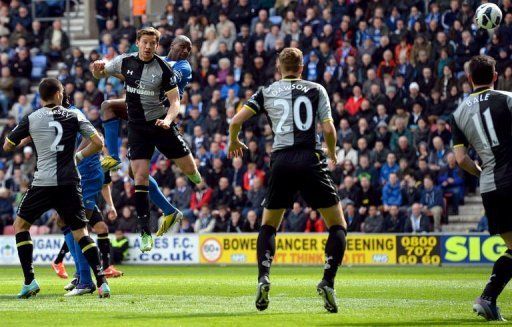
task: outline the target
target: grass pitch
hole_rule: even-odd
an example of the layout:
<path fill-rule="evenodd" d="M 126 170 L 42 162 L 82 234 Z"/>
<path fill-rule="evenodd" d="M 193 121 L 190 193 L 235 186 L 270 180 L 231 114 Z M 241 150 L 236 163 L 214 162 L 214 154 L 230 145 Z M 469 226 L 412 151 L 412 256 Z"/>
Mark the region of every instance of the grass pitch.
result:
<path fill-rule="evenodd" d="M 61 280 L 47 267 L 36 267 L 36 277 L 41 287 L 40 295 L 27 300 L 17 300 L 14 295 L 19 291 L 23 279 L 20 267 L 0 267 L 0 326 L 143 326 L 173 326 L 190 325 L 253 326 L 257 325 L 276 326 L 286 325 L 353 326 L 422 326 L 445 325 L 491 325 L 475 315 L 471 309 L 473 300 L 479 295 L 489 275 L 491 267 L 365 267 L 341 268 L 336 286 L 340 309 L 339 314 L 330 314 L 325 311 L 315 286 L 321 276 L 321 267 L 272 267 L 271 304 L 265 312 L 258 312 L 254 306 L 256 267 L 178 266 L 119 266 L 126 273 L 122 278 L 110 280 L 112 299 L 99 300 L 96 294 L 72 298 L 63 298 L 63 287 L 69 280 Z M 499 302 L 504 316 L 512 320 L 511 291 L 505 290 Z M 68 265 L 68 273 L 74 269 Z"/>

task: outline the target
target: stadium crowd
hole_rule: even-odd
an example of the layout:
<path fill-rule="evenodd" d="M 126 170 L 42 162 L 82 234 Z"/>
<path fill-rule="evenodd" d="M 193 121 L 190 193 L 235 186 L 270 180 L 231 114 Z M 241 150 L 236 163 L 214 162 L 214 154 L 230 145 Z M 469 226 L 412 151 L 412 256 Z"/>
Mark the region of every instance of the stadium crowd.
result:
<path fill-rule="evenodd" d="M 58 18 L 48 25 L 32 19 L 27 1 L 1 1 L 0 12 L 0 113 L 7 121 L 0 138 L 1 142 L 23 116 L 39 107 L 37 93 L 30 104 L 27 98 L 31 83 L 40 79 L 47 67 L 55 67 L 74 105 L 82 109 L 93 124 L 101 131 L 100 109 L 102 100 L 123 97 L 123 84 L 115 78 L 94 80 L 88 64 L 98 59 L 111 60 L 115 55 L 135 51 L 136 27 L 153 25 L 162 33 L 158 55 L 166 56 L 174 35 L 185 34 L 191 38 L 193 45 L 190 61 L 194 76 L 182 99 L 182 111 L 176 122 L 190 145 L 205 182 L 193 187 L 172 163 L 156 154 L 152 161 L 152 173 L 165 194 L 186 216 L 178 232 L 255 232 L 259 228 L 273 133 L 264 116 L 253 118 L 243 129 L 243 139 L 249 148 L 243 159 L 226 157 L 228 125 L 234 115 L 259 86 L 268 84 L 280 77 L 275 68 L 276 54 L 286 46 L 299 47 L 304 53 L 304 78 L 324 85 L 330 97 L 335 125 L 338 129 L 338 165 L 328 164 L 340 194 L 350 232 L 428 232 L 441 230 L 449 215 L 457 213 L 466 193 L 475 191 L 478 182 L 458 169 L 451 151 L 450 114 L 472 91 L 464 72 L 464 65 L 474 54 L 485 53 L 495 58 L 500 76 L 496 88 L 512 92 L 512 4 L 503 0 L 504 23 L 493 32 L 477 29 L 472 19 L 478 1 L 437 1 L 337 0 L 195 1 L 185 0 L 167 4 L 158 21 L 152 24 L 146 16 L 139 17 L 135 27 L 129 18 L 118 18 L 116 1 L 96 1 L 100 47 L 86 55 L 78 48 L 70 46 L 70 39 Z M 35 169 L 35 155 L 31 146 L 12 154 L 0 153 L 0 228 L 10 224 Z M 136 231 L 133 185 L 128 176 L 126 128 L 122 128 L 119 140 L 123 164 L 120 170 L 112 173 L 112 192 L 119 219 L 107 222 L 111 230 Z M 280 228 L 285 232 L 323 232 L 326 228 L 319 214 L 297 198 Z M 57 232 L 54 213 L 48 212 L 37 222 L 43 231 Z M 62 11 L 43 0 L 35 4 L 39 15 L 61 15 Z M 153 207 L 151 227 L 156 231 L 159 211 Z"/>

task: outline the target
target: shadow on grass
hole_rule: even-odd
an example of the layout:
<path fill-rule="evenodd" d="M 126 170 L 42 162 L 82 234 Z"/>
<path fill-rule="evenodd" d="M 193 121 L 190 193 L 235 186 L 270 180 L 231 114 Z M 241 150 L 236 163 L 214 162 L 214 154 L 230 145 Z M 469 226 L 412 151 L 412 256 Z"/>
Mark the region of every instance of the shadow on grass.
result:
<path fill-rule="evenodd" d="M 33 296 L 27 299 L 18 299 L 16 295 L 16 294 L 11 295 L 7 295 L 3 294 L 5 295 L 0 295 L 0 300 L 14 300 L 23 302 L 24 301 L 29 301 L 34 300 L 62 298 L 63 300 L 62 302 L 64 302 L 64 297 L 62 295 L 56 294 L 39 294 L 35 296 Z"/>
<path fill-rule="evenodd" d="M 321 326 L 338 326 L 341 324 L 344 326 L 429 326 L 452 325 L 471 325 L 488 324 L 484 319 L 477 317 L 473 319 L 440 319 L 418 320 L 408 320 L 389 322 L 349 322 L 343 322 L 342 318 L 338 323 L 332 323 L 318 324 Z"/>
<path fill-rule="evenodd" d="M 170 314 L 137 314 L 129 315 L 125 314 L 112 316 L 113 318 L 122 320 L 129 319 L 141 319 L 149 320 L 156 319 L 160 320 L 165 319 L 184 319 L 207 318 L 219 318 L 223 317 L 227 318 L 232 317 L 245 317 L 250 316 L 255 318 L 258 317 L 285 316 L 289 316 L 291 313 L 274 313 L 266 315 L 264 314 L 259 314 L 256 312 L 235 312 L 229 313 L 213 312 L 211 313 L 204 313 Z"/>

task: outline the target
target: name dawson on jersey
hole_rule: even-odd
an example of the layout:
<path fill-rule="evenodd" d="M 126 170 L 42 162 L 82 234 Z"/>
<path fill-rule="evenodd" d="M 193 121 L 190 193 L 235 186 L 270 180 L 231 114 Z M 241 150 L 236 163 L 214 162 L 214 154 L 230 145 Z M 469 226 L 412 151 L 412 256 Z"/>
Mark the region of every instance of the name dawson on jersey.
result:
<path fill-rule="evenodd" d="M 271 89 L 271 92 L 272 96 L 276 96 L 280 93 L 286 91 L 294 90 L 298 90 L 303 92 L 306 93 L 309 91 L 309 87 L 303 84 L 293 83 L 288 84 L 290 85 L 279 85 L 281 86 L 275 89 Z"/>

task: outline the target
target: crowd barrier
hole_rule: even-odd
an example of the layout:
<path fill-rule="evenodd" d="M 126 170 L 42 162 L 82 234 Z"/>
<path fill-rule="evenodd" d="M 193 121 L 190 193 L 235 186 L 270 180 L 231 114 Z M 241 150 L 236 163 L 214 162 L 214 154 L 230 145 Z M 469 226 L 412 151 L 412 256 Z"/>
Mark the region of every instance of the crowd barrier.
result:
<path fill-rule="evenodd" d="M 497 260 L 506 249 L 504 242 L 500 237 L 480 234 L 349 234 L 347 238 L 347 248 L 343 262 L 344 265 L 429 265 L 462 264 L 489 264 Z M 155 239 L 154 249 L 148 253 L 141 253 L 138 248 L 139 237 L 135 234 L 127 234 L 130 246 L 125 264 L 157 264 L 161 265 L 188 264 L 256 264 L 256 248 L 257 234 L 189 234 L 169 235 Z M 280 233 L 276 239 L 276 253 L 274 259 L 274 265 L 318 265 L 324 262 L 324 249 L 328 234 L 290 234 Z M 64 241 L 63 235 L 41 235 L 33 237 L 34 249 L 34 265 L 48 265 L 55 259 Z M 0 236 L 0 265 L 15 265 L 19 263 L 13 236 Z M 65 258 L 65 262 L 72 262 L 69 254 Z"/>

